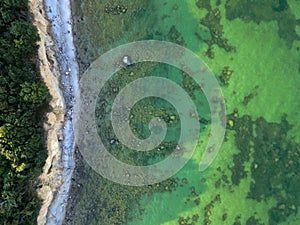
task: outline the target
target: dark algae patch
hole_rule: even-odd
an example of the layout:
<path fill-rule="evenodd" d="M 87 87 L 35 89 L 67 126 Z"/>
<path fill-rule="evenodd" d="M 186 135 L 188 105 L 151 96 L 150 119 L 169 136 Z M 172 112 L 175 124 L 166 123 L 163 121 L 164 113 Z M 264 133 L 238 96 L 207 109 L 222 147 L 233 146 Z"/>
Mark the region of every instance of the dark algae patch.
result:
<path fill-rule="evenodd" d="M 244 106 L 248 105 L 251 100 L 258 95 L 258 92 L 259 86 L 255 86 L 253 90 L 246 96 L 244 98 L 242 103 L 244 104 L 242 105 L 246 105 Z"/>
<path fill-rule="evenodd" d="M 260 223 L 258 219 L 257 219 L 253 216 L 252 216 L 248 218 L 246 222 L 246 225 L 265 225 L 262 223 Z"/>
<path fill-rule="evenodd" d="M 211 11 L 212 8 L 211 7 L 210 0 L 199 0 L 196 2 L 196 6 L 200 9 L 206 9 L 207 11 Z"/>
<path fill-rule="evenodd" d="M 300 204 L 300 176 L 298 172 L 300 167 L 300 145 L 293 142 L 287 138 L 287 133 L 291 127 L 291 125 L 287 123 L 286 116 L 283 116 L 279 124 L 273 123 L 267 123 L 263 118 L 259 118 L 256 122 L 256 137 L 254 140 L 254 160 L 252 164 L 252 177 L 255 182 L 251 183 L 249 195 L 248 196 L 259 201 L 263 199 L 266 199 L 272 196 L 277 200 L 277 205 L 269 210 L 269 224 L 277 224 L 280 222 L 284 222 L 289 215 L 297 213 L 297 210 Z"/>
<path fill-rule="evenodd" d="M 233 159 L 234 165 L 231 169 L 232 173 L 231 180 L 234 185 L 238 185 L 240 182 L 240 180 L 247 177 L 247 173 L 245 170 L 244 162 L 248 162 L 250 160 L 251 144 L 252 140 L 251 136 L 253 135 L 253 123 L 250 116 L 244 116 L 241 118 L 234 118 L 234 112 L 231 117 L 230 121 L 233 121 L 233 126 L 235 131 L 236 131 L 235 135 L 235 139 L 234 142 L 237 148 L 241 150 L 238 154 L 233 155 Z"/>
<path fill-rule="evenodd" d="M 234 71 L 229 68 L 229 66 L 226 66 L 222 69 L 221 74 L 219 77 L 220 80 L 223 85 L 228 86 L 229 84 L 230 79 L 233 74 Z"/>
<path fill-rule="evenodd" d="M 199 9 L 203 9 L 204 8 L 208 10 L 207 15 L 206 13 L 205 17 L 200 20 L 200 24 L 208 28 L 210 33 L 210 38 L 207 39 L 202 35 L 196 32 L 195 35 L 200 39 L 198 40 L 204 41 L 208 46 L 208 50 L 207 48 L 206 55 L 210 58 L 214 58 L 213 46 L 215 45 L 222 49 L 223 49 L 228 52 L 234 51 L 236 50 L 234 46 L 232 46 L 228 43 L 228 39 L 224 37 L 223 32 L 223 26 L 221 23 L 221 13 L 219 8 L 212 9 L 210 3 L 210 1 L 198 1 L 196 4 Z"/>
<path fill-rule="evenodd" d="M 185 46 L 184 38 L 183 37 L 180 32 L 176 29 L 175 25 L 173 25 L 170 29 L 168 33 L 168 37 L 169 41 L 176 43 L 180 45 Z"/>
<path fill-rule="evenodd" d="M 270 123 L 261 117 L 255 120 L 248 116 L 244 116 L 235 118 L 234 113 L 229 115 L 229 119 L 233 121 L 234 125 L 233 129 L 235 132 L 235 145 L 241 151 L 233 156 L 234 166 L 231 168 L 232 174 L 231 180 L 234 185 L 239 185 L 240 181 L 250 175 L 253 180 L 250 185 L 250 189 L 248 193 L 248 198 L 258 201 L 266 201 L 271 198 L 276 200 L 276 205 L 268 210 L 269 216 L 269 224 L 276 224 L 287 221 L 288 215 L 296 214 L 300 203 L 300 176 L 297 172 L 300 168 L 300 145 L 294 142 L 293 139 L 287 138 L 288 131 L 291 129 L 291 125 L 287 122 L 286 115 L 283 115 L 280 123 Z M 246 171 L 244 166 L 251 158 L 251 171 Z M 255 221 L 253 217 L 248 219 L 247 224 L 256 224 L 248 221 Z"/>

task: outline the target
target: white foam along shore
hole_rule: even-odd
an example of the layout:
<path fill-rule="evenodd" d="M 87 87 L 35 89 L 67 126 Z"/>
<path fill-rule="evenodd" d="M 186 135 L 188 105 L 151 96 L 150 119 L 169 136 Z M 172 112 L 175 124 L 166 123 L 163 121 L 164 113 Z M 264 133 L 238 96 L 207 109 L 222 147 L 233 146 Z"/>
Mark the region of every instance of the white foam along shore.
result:
<path fill-rule="evenodd" d="M 38 224 L 58 225 L 63 223 L 65 217 L 67 201 L 69 196 L 72 175 L 75 166 L 74 153 L 75 148 L 72 117 L 75 101 L 74 97 L 78 87 L 78 65 L 76 59 L 76 53 L 73 41 L 71 5 L 69 0 L 30 0 L 29 4 L 34 17 L 34 22 L 39 32 L 41 39 L 40 43 L 39 56 L 41 62 L 40 69 L 43 77 L 52 97 L 50 104 L 54 110 L 47 115 L 48 119 L 48 126 L 45 127 L 47 137 L 48 157 L 41 176 L 40 176 L 43 186 L 39 191 L 39 195 L 43 198 L 43 205 L 38 218 Z"/>
<path fill-rule="evenodd" d="M 69 194 L 72 174 L 75 166 L 74 155 L 75 144 L 74 141 L 73 124 L 72 120 L 73 114 L 73 109 L 75 101 L 75 97 L 74 97 L 78 87 L 78 65 L 76 59 L 76 53 L 73 40 L 71 8 L 70 0 L 45 0 L 45 8 L 49 22 L 50 20 L 52 31 L 52 37 L 55 43 L 55 49 L 58 62 L 60 66 L 61 76 L 61 82 L 63 90 L 66 107 L 65 123 L 63 130 L 63 136 L 62 157 L 63 169 L 62 176 L 64 181 L 52 203 L 49 208 L 47 216 L 47 224 L 53 224 L 57 225 L 62 223 L 64 219 L 66 211 L 66 206 Z"/>

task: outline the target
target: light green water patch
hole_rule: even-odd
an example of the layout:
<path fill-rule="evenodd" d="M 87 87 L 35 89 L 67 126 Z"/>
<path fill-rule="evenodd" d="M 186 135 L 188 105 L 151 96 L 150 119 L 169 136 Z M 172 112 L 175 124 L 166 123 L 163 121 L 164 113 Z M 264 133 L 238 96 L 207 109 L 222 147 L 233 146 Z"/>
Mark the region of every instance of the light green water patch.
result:
<path fill-rule="evenodd" d="M 234 108 L 239 108 L 240 113 L 245 114 L 250 114 L 255 118 L 262 116 L 271 121 L 279 121 L 282 114 L 293 107 L 298 94 L 300 90 L 295 84 L 300 82 L 300 77 L 298 74 L 298 65 L 297 58 L 300 54 L 295 49 L 289 50 L 285 48 L 284 43 L 276 34 L 277 27 L 276 23 L 262 23 L 258 26 L 257 24 L 251 23 L 246 24 L 240 20 L 235 20 L 225 25 L 225 34 L 230 38 L 231 42 L 238 48 L 237 52 L 229 55 L 222 50 L 216 49 L 216 54 L 214 60 L 206 59 L 207 62 L 216 74 L 220 71 L 223 65 L 230 65 L 235 72 L 231 79 L 229 88 L 222 88 L 227 101 L 228 111 L 233 111 Z M 259 86 L 258 91 L 258 95 L 250 101 L 246 107 L 242 103 L 245 96 L 252 92 L 255 86 Z M 267 105 L 272 107 L 267 109 Z"/>
<path fill-rule="evenodd" d="M 300 11 L 300 5 L 298 0 L 289 0 L 287 1 L 290 7 L 291 12 L 296 16 L 296 19 L 299 19 L 300 17 L 299 13 Z"/>
<path fill-rule="evenodd" d="M 216 48 L 215 58 L 212 60 L 207 57 L 206 61 L 217 75 L 224 65 L 229 65 L 234 72 L 231 78 L 229 87 L 224 87 L 223 92 L 225 96 L 227 104 L 227 110 L 230 112 L 238 107 L 240 114 L 248 114 L 255 118 L 262 116 L 269 121 L 279 122 L 282 114 L 287 114 L 289 122 L 295 126 L 292 132 L 299 138 L 296 131 L 299 130 L 299 120 L 300 116 L 298 96 L 300 95 L 300 90 L 296 84 L 300 84 L 299 64 L 300 52 L 295 48 L 300 42 L 295 42 L 295 47 L 288 49 L 283 40 L 277 36 L 277 32 L 278 28 L 275 22 L 264 23 L 263 22 L 258 25 L 254 23 L 245 23 L 239 19 L 229 22 L 223 21 L 224 25 L 224 32 L 231 42 L 237 49 L 236 53 L 229 54 L 222 50 Z M 247 105 L 243 104 L 244 99 L 252 93 L 256 95 L 251 99 Z"/>
<path fill-rule="evenodd" d="M 231 112 L 238 107 L 241 114 L 249 114 L 254 118 L 262 116 L 269 121 L 280 121 L 281 115 L 284 113 L 288 114 L 288 121 L 295 126 L 292 132 L 296 135 L 300 127 L 298 121 L 300 117 L 299 110 L 299 105 L 297 99 L 300 93 L 298 85 L 300 81 L 299 62 L 300 54 L 299 49 L 300 41 L 295 41 L 292 49 L 289 49 L 284 40 L 278 36 L 278 26 L 276 22 L 261 22 L 259 25 L 253 22 L 246 23 L 239 19 L 231 21 L 225 20 L 225 7 L 220 7 L 221 15 L 221 23 L 223 26 L 223 35 L 227 37 L 232 45 L 238 50 L 234 53 L 229 53 L 220 48 L 214 47 L 215 55 L 214 59 L 203 56 L 214 73 L 218 75 L 224 66 L 229 66 L 235 72 L 230 81 L 230 87 L 222 88 L 227 102 L 227 110 Z M 194 14 L 195 18 L 201 19 L 204 10 L 199 10 L 191 3 L 190 7 Z M 248 104 L 244 106 L 243 102 L 245 97 L 250 95 L 255 92 L 254 98 L 250 100 Z M 292 1 L 291 8 L 293 12 L 300 13 L 294 10 L 300 6 Z M 203 55 L 201 51 L 197 54 Z M 295 27 L 298 31 L 299 26 Z"/>

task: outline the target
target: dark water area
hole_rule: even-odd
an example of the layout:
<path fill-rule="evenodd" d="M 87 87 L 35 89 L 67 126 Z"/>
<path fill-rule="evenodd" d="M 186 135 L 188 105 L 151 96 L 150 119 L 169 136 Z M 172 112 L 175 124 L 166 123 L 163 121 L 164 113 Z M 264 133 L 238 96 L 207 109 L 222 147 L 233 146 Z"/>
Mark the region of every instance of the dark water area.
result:
<path fill-rule="evenodd" d="M 111 106 L 118 92 L 129 83 L 139 78 L 147 76 L 163 76 L 174 81 L 185 89 L 197 106 L 197 112 L 201 118 L 201 132 L 196 151 L 186 165 L 174 176 L 160 183 L 141 187 L 126 186 L 109 181 L 91 169 L 77 149 L 76 167 L 65 224 L 167 224 L 300 224 L 299 210 L 300 204 L 300 105 L 298 97 L 300 93 L 300 2 L 296 0 L 273 1 L 219 0 L 180 1 L 176 0 L 164 1 L 127 1 L 73 0 L 74 36 L 82 76 L 91 63 L 104 53 L 120 45 L 139 40 L 160 40 L 173 42 L 189 49 L 202 58 L 216 76 L 221 87 L 226 102 L 227 120 L 225 139 L 219 153 L 208 169 L 200 173 L 198 165 L 210 135 L 210 114 L 206 99 L 193 80 L 179 70 L 160 63 L 140 63 L 121 70 L 113 76 L 99 94 L 96 112 L 99 134 L 106 146 L 115 157 L 125 162 L 140 165 L 149 164 L 168 156 L 178 141 L 179 116 L 174 107 L 161 99 L 153 98 L 143 99 L 131 112 L 132 118 L 130 122 L 133 132 L 137 137 L 146 138 L 149 134 L 148 125 L 153 115 L 161 118 L 170 126 L 169 135 L 163 144 L 147 154 L 137 154 L 120 144 L 111 127 L 109 114 Z"/>

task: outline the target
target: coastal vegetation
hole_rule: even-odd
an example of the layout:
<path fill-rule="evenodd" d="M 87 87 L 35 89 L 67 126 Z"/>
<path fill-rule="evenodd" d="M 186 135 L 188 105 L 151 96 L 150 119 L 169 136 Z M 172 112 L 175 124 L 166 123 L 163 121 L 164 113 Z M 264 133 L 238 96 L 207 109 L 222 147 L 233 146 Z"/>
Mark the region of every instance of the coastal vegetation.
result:
<path fill-rule="evenodd" d="M 37 56 L 38 50 L 37 42 L 39 38 L 37 30 L 31 23 L 32 19 L 28 7 L 28 0 L 17 0 L 13 1 L 5 0 L 1 0 L 0 3 L 0 112 L 0 224 L 36 224 L 36 220 L 40 205 L 40 200 L 37 195 L 36 190 L 38 186 L 37 177 L 40 173 L 46 157 L 46 152 L 44 144 L 42 123 L 43 115 L 46 112 L 49 99 L 48 89 L 43 82 L 39 73 Z"/>

